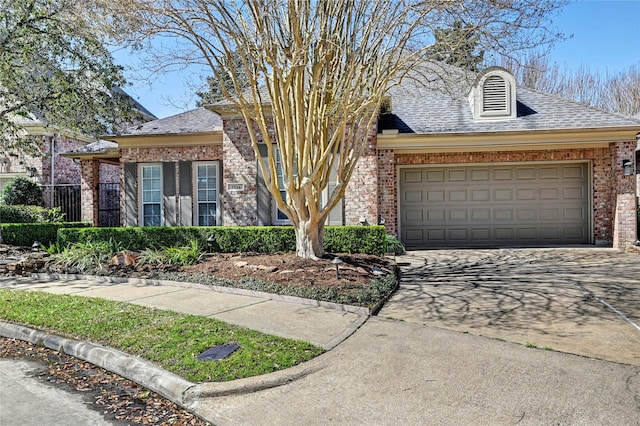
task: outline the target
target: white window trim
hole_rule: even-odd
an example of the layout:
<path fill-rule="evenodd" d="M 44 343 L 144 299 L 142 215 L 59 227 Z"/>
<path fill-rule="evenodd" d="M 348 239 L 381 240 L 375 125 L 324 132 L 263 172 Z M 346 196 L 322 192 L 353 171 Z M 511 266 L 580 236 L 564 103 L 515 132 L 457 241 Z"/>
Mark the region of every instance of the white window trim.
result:
<path fill-rule="evenodd" d="M 221 219 L 221 176 L 221 170 L 220 161 L 198 161 L 192 163 L 192 188 L 193 206 L 192 210 L 193 224 L 196 226 L 204 226 L 199 224 L 198 204 L 199 202 L 198 198 L 197 175 L 197 170 L 198 166 L 216 165 L 216 191 L 217 195 L 216 204 L 216 226 L 220 226 L 222 224 Z"/>
<path fill-rule="evenodd" d="M 144 220 L 143 187 L 143 176 L 142 169 L 145 167 L 151 167 L 156 166 L 160 168 L 160 181 L 161 185 L 160 190 L 161 195 L 160 200 L 160 226 L 164 226 L 164 205 L 163 198 L 164 200 L 163 187 L 164 183 L 163 178 L 163 170 L 162 163 L 139 163 L 137 176 L 138 184 L 138 220 L 139 226 L 144 226 Z"/>
<path fill-rule="evenodd" d="M 278 219 L 278 213 L 279 209 L 277 204 L 272 194 L 272 221 L 273 225 L 291 225 L 291 221 L 288 218 L 284 219 Z M 274 153 L 274 157 L 279 159 L 279 153 L 277 145 L 273 145 Z M 283 200 L 286 204 L 286 198 L 283 198 Z M 277 164 L 276 166 L 276 174 L 277 172 Z M 278 176 L 275 177 L 278 179 Z M 284 188 L 280 188 L 281 190 Z M 286 189 L 285 192 L 286 194 Z"/>

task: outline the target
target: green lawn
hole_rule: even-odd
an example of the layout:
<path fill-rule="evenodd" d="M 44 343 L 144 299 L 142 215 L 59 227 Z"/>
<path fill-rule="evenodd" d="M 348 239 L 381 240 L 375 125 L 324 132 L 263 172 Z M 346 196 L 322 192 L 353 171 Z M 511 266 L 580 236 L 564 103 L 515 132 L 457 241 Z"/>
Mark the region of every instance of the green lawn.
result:
<path fill-rule="evenodd" d="M 322 353 L 322 349 L 305 342 L 282 338 L 227 324 L 219 320 L 138 306 L 125 303 L 77 296 L 48 294 L 43 292 L 0 290 L 0 319 L 79 339 L 86 340 L 112 347 L 148 360 L 191 381 L 198 382 L 231 380 L 263 374 L 287 368 L 308 360 Z M 227 359 L 216 361 L 199 361 L 196 357 L 205 350 L 215 345 L 236 343 L 241 347 Z"/>

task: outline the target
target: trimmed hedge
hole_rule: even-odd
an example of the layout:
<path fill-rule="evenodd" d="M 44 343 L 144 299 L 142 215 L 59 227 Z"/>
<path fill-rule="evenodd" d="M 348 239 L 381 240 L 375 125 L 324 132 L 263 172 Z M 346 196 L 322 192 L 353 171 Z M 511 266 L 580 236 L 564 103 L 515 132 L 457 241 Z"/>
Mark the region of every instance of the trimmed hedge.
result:
<path fill-rule="evenodd" d="M 62 248 L 71 244 L 112 240 L 125 249 L 140 251 L 146 248 L 156 248 L 188 245 L 190 240 L 198 240 L 204 248 L 208 248 L 207 240 L 211 235 L 214 241 L 210 250 L 214 252 L 232 253 L 239 252 L 255 252 L 266 253 L 295 251 L 295 237 L 294 228 L 285 226 L 259 227 L 133 227 L 60 229 L 58 233 L 58 242 Z M 378 255 L 384 255 L 386 248 L 385 231 L 383 226 L 326 226 L 324 236 L 324 246 L 326 251 L 334 253 L 364 253 Z"/>
<path fill-rule="evenodd" d="M 36 223 L 63 222 L 65 214 L 61 212 L 59 207 L 48 209 L 43 207 L 31 205 L 14 205 L 0 204 L 0 223 Z"/>
<path fill-rule="evenodd" d="M 23 246 L 31 246 L 34 241 L 38 241 L 45 245 L 50 245 L 56 242 L 58 231 L 63 228 L 70 228 L 91 227 L 91 223 L 79 222 L 58 222 L 56 223 L 11 223 L 1 224 L 1 230 L 3 243 L 12 245 Z"/>

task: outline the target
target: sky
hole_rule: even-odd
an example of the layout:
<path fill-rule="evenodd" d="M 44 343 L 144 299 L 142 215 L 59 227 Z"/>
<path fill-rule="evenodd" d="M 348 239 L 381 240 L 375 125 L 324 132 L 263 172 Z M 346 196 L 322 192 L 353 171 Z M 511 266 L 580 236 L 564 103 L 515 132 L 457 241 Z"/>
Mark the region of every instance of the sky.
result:
<path fill-rule="evenodd" d="M 627 69 L 631 66 L 640 65 L 640 0 L 579 0 L 568 5 L 553 20 L 554 25 L 571 38 L 557 44 L 549 56 L 550 62 L 569 69 L 576 69 L 583 65 L 588 66 L 592 71 L 613 73 Z M 194 69 L 187 69 L 150 77 L 133 70 L 131 66 L 136 62 L 136 55 L 124 50 L 114 52 L 116 62 L 125 67 L 128 80 L 132 85 L 124 89 L 157 117 L 162 118 L 194 108 L 197 98 L 194 94 L 202 83 L 201 71 Z"/>

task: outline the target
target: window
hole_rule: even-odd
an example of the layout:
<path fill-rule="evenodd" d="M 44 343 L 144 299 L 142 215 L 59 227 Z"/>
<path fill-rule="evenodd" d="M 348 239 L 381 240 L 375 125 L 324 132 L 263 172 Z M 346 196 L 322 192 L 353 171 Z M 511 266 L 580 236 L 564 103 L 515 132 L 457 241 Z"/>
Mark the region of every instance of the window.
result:
<path fill-rule="evenodd" d="M 141 200 L 142 207 L 141 210 L 141 221 L 143 226 L 162 226 L 162 169 L 160 164 L 153 165 L 142 165 L 140 174 Z"/>
<path fill-rule="evenodd" d="M 277 178 L 280 190 L 280 194 L 282 198 L 286 204 L 287 196 L 285 188 L 284 177 L 281 158 L 279 148 L 276 146 L 274 146 L 274 152 L 276 163 Z M 281 211 L 277 207 L 276 203 L 274 201 L 274 224 L 279 225 L 283 225 L 290 224 L 288 217 Z M 293 175 L 295 179 L 297 176 L 297 163 L 298 162 L 294 161 L 293 170 Z"/>
<path fill-rule="evenodd" d="M 280 190 L 280 194 L 283 200 L 286 202 L 287 196 L 285 189 L 284 178 L 280 153 L 278 147 L 274 147 L 274 152 L 276 161 L 276 165 L 277 177 Z M 280 210 L 274 202 L 275 209 L 275 213 L 274 224 L 289 224 L 289 218 Z"/>
<path fill-rule="evenodd" d="M 218 163 L 200 163 L 195 165 L 195 173 L 196 217 L 196 225 L 201 226 L 214 226 L 218 224 L 218 198 L 219 188 L 218 167 Z"/>

